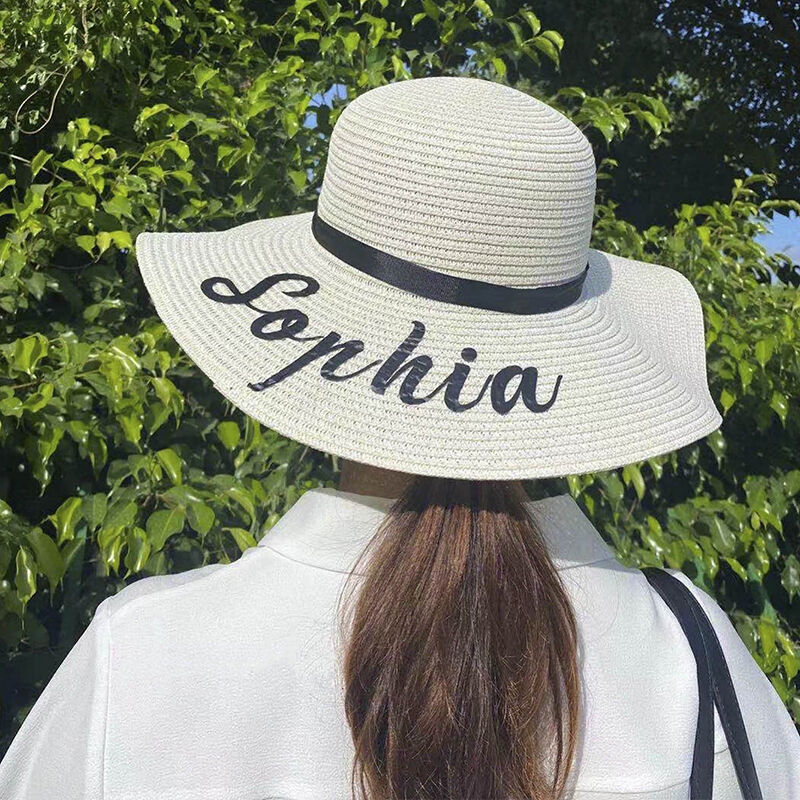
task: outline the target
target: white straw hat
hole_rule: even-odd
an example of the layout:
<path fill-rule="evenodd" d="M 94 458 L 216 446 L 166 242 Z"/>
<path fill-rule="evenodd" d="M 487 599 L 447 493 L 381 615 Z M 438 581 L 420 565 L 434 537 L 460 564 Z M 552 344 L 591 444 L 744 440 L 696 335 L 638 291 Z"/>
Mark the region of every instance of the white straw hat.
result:
<path fill-rule="evenodd" d="M 412 473 L 458 478 L 507 479 L 565 475 L 612 468 L 676 449 L 712 432 L 722 421 L 707 388 L 702 307 L 690 282 L 674 270 L 589 249 L 595 190 L 595 165 L 590 145 L 578 128 L 558 111 L 515 89 L 477 79 L 441 77 L 405 81 L 373 89 L 348 104 L 334 129 L 317 212 L 250 222 L 221 233 L 142 233 L 136 241 L 140 269 L 159 314 L 178 342 L 226 398 L 250 416 L 288 437 L 352 460 Z"/>

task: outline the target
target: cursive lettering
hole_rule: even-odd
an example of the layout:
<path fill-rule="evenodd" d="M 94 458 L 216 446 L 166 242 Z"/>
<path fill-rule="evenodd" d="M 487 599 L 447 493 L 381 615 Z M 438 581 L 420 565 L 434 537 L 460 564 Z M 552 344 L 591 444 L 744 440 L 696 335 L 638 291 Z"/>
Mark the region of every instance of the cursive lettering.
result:
<path fill-rule="evenodd" d="M 344 372 L 340 371 L 364 353 L 366 344 L 360 339 L 342 340 L 341 334 L 333 330 L 325 335 L 301 335 L 309 325 L 308 315 L 296 308 L 264 309 L 255 303 L 275 287 L 286 297 L 310 297 L 320 289 L 319 283 L 311 277 L 295 273 L 279 273 L 263 279 L 245 291 L 240 291 L 230 278 L 213 276 L 201 282 L 200 288 L 205 296 L 215 302 L 228 305 L 244 305 L 259 314 L 250 325 L 252 336 L 265 341 L 287 340 L 316 342 L 291 362 L 266 378 L 247 384 L 253 391 L 263 391 L 282 382 L 310 365 L 321 362 L 319 373 L 324 380 L 335 382 L 347 381 L 376 368 L 370 386 L 375 393 L 382 395 L 396 382 L 400 382 L 398 397 L 406 405 L 418 405 L 428 402 L 444 391 L 444 404 L 451 411 L 459 413 L 477 406 L 488 393 L 491 406 L 500 415 L 508 414 L 520 399 L 529 411 L 539 413 L 549 410 L 556 401 L 563 376 L 558 374 L 549 400 L 541 403 L 537 397 L 539 373 L 535 366 L 508 365 L 485 377 L 477 394 L 464 402 L 460 398 L 479 354 L 473 347 L 464 347 L 448 376 L 426 394 L 418 394 L 420 384 L 434 366 L 433 358 L 424 354 L 414 354 L 427 333 L 424 323 L 413 320 L 411 332 L 388 357 L 371 361 Z M 286 287 L 286 283 L 294 284 L 295 288 Z"/>

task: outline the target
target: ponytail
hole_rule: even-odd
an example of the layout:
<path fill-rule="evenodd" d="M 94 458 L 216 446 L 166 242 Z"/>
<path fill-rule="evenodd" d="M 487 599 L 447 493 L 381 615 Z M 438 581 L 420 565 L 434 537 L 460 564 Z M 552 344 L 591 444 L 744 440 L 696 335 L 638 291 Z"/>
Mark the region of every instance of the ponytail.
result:
<path fill-rule="evenodd" d="M 565 791 L 575 749 L 579 699 L 576 624 L 569 601 L 541 537 L 525 507 L 526 496 L 519 484 L 416 478 L 392 508 L 365 554 L 365 575 L 349 611 L 344 667 L 346 713 L 355 746 L 353 794 L 373 800 L 557 800 Z"/>

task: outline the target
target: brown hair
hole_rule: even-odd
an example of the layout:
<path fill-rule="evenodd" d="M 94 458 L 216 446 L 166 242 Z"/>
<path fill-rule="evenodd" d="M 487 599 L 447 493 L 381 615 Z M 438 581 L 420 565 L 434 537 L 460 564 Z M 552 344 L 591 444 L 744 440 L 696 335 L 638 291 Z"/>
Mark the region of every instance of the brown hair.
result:
<path fill-rule="evenodd" d="M 348 641 L 344 663 L 346 713 L 355 746 L 353 793 L 374 800 L 528 800 L 555 800 L 564 794 L 574 754 L 579 705 L 576 626 L 572 608 L 540 534 L 525 507 L 526 496 L 519 483 L 457 481 L 448 479 L 416 478 L 392 508 L 366 552 L 365 573 L 347 619 Z"/>

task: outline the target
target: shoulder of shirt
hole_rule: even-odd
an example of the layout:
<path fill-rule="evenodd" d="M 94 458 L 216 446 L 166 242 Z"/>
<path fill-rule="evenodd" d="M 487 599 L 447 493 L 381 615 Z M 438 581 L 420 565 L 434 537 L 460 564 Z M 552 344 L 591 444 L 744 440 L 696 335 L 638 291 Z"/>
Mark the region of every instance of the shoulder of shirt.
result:
<path fill-rule="evenodd" d="M 95 618 L 105 616 L 110 623 L 125 613 L 142 607 L 163 604 L 167 608 L 177 595 L 189 591 L 206 589 L 209 585 L 227 579 L 235 579 L 241 569 L 257 560 L 263 559 L 265 553 L 273 553 L 268 547 L 252 547 L 244 552 L 240 558 L 233 562 L 213 564 L 173 574 L 146 577 L 126 586 L 115 595 L 108 597 L 97 607 Z"/>
<path fill-rule="evenodd" d="M 726 613 L 712 596 L 692 581 L 686 573 L 672 568 L 667 568 L 666 571 L 679 580 L 688 588 L 706 613 L 712 625 L 719 635 L 719 628 L 727 630 L 728 628 L 733 629 L 733 625 Z"/>

